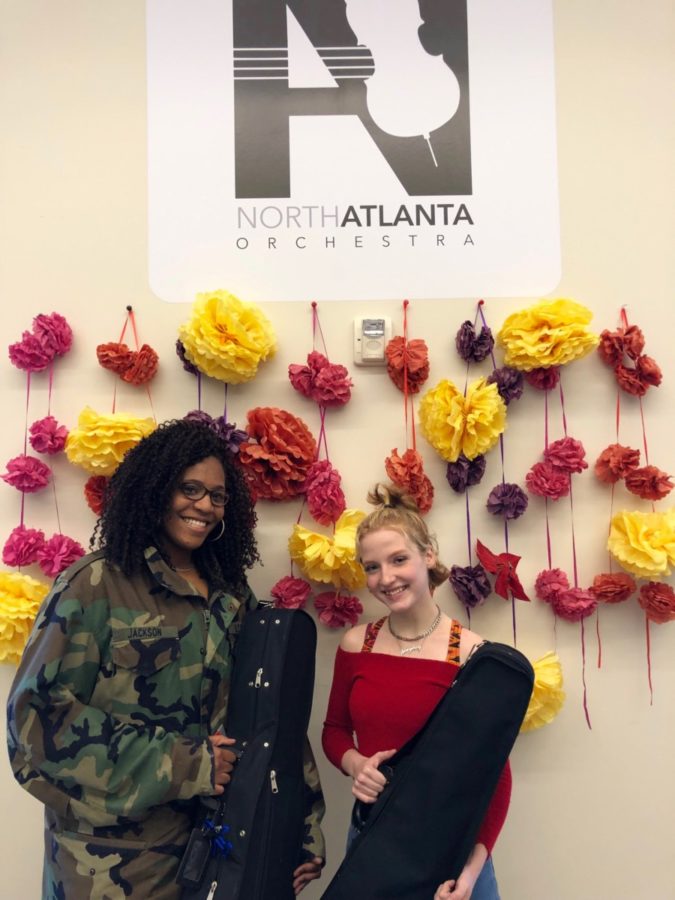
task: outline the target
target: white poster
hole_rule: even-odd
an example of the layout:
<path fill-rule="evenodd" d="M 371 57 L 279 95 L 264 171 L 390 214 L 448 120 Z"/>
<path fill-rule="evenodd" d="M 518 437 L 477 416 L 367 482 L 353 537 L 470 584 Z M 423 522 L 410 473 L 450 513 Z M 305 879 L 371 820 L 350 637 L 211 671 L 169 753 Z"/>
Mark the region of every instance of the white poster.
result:
<path fill-rule="evenodd" d="M 553 291 L 560 277 L 560 253 L 551 0 L 212 0 L 147 0 L 148 78 L 149 267 L 151 288 L 165 301 L 190 301 L 198 291 L 223 288 L 249 301 L 414 298 L 473 296 L 537 296 Z"/>

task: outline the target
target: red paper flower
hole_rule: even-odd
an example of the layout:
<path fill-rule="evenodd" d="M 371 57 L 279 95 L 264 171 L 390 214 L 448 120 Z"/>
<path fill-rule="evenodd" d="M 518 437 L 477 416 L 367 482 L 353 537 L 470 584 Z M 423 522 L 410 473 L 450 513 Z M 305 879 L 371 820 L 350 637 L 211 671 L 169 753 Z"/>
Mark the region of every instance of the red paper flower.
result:
<path fill-rule="evenodd" d="M 97 346 L 96 351 L 99 362 L 102 367 L 120 376 L 125 382 L 138 386 L 149 382 L 156 374 L 158 367 L 158 355 L 149 345 L 143 344 L 138 351 L 131 350 L 126 344 L 117 342 L 109 342 Z"/>
<path fill-rule="evenodd" d="M 7 472 L 0 476 L 4 481 L 24 493 L 32 493 L 43 489 L 49 482 L 51 475 L 51 471 L 49 467 L 35 457 L 24 455 L 20 455 L 10 460 L 7 464 Z"/>
<path fill-rule="evenodd" d="M 596 461 L 594 469 L 596 477 L 603 482 L 612 484 L 626 477 L 628 473 L 639 467 L 640 451 L 617 443 L 608 446 L 600 455 Z"/>
<path fill-rule="evenodd" d="M 359 599 L 354 596 L 344 595 L 334 591 L 328 591 L 315 596 L 314 604 L 319 614 L 319 619 L 322 623 L 330 628 L 338 628 L 348 624 L 355 625 L 363 611 L 363 607 Z"/>
<path fill-rule="evenodd" d="M 636 369 L 630 368 L 622 364 L 618 364 L 615 368 L 615 376 L 619 387 L 627 393 L 636 396 L 643 396 L 646 392 L 648 388 L 648 384 L 642 381 L 639 376 Z"/>
<path fill-rule="evenodd" d="M 579 473 L 588 468 L 588 464 L 585 459 L 585 450 L 581 442 L 570 437 L 566 437 L 553 442 L 544 450 L 544 460 L 550 463 L 555 467 L 569 473 Z"/>
<path fill-rule="evenodd" d="M 84 492 L 86 501 L 90 509 L 98 516 L 102 514 L 104 506 L 106 487 L 109 479 L 104 476 L 91 476 L 86 482 L 84 486 Z"/>
<path fill-rule="evenodd" d="M 27 528 L 23 525 L 19 525 L 12 531 L 3 548 L 2 558 L 5 565 L 20 567 L 32 564 L 37 561 L 39 551 L 44 544 L 45 538 L 43 531 Z"/>
<path fill-rule="evenodd" d="M 331 364 L 325 356 L 317 351 L 312 351 L 307 358 L 307 365 L 303 366 L 296 364 L 289 365 L 289 378 L 293 387 L 302 394 L 322 406 L 332 407 L 341 406 L 350 400 L 352 383 L 348 371 L 343 365 Z"/>
<path fill-rule="evenodd" d="M 662 373 L 660 368 L 656 362 L 650 357 L 645 355 L 637 357 L 636 364 L 636 370 L 637 376 L 643 384 L 651 386 L 659 386 L 662 381 Z"/>
<path fill-rule="evenodd" d="M 23 371 L 32 372 L 44 371 L 54 357 L 54 353 L 45 348 L 40 339 L 28 331 L 24 331 L 20 341 L 9 346 L 9 356 L 12 364 Z"/>
<path fill-rule="evenodd" d="M 627 600 L 635 591 L 637 587 L 636 583 L 632 577 L 626 573 L 603 573 L 594 577 L 593 584 L 589 589 L 599 602 L 614 604 Z"/>
<path fill-rule="evenodd" d="M 326 460 L 314 462 L 309 470 L 305 485 L 309 514 L 318 522 L 324 525 L 334 524 L 346 508 L 346 501 L 341 486 L 341 477 L 338 471 Z"/>
<path fill-rule="evenodd" d="M 251 440 L 240 445 L 239 459 L 250 488 L 255 499 L 284 500 L 296 496 L 303 491 L 308 472 L 316 456 L 316 443 L 306 424 L 299 418 L 286 411 L 276 408 L 258 407 L 248 412 L 247 431 Z"/>
<path fill-rule="evenodd" d="M 526 476 L 526 484 L 530 493 L 556 500 L 568 495 L 570 490 L 570 478 L 569 473 L 552 465 L 546 461 L 534 464 Z"/>
<path fill-rule="evenodd" d="M 516 573 L 516 568 L 521 557 L 507 552 L 494 554 L 478 540 L 476 544 L 476 550 L 479 561 L 487 571 L 497 575 L 494 590 L 500 596 L 506 599 L 513 598 L 530 601 Z"/>
<path fill-rule="evenodd" d="M 385 467 L 388 477 L 397 485 L 407 492 L 415 501 L 422 515 L 430 510 L 433 502 L 434 490 L 432 483 L 423 470 L 423 463 L 421 455 L 415 450 L 407 449 L 401 457 L 397 450 L 393 449 L 390 456 L 385 459 Z"/>
<path fill-rule="evenodd" d="M 73 539 L 63 534 L 54 534 L 40 549 L 37 554 L 39 564 L 43 572 L 50 577 L 56 577 L 69 566 L 83 556 L 85 552 L 81 545 Z"/>
<path fill-rule="evenodd" d="M 551 595 L 551 606 L 557 616 L 571 622 L 578 622 L 592 614 L 596 607 L 598 601 L 590 591 L 579 588 L 571 588 Z"/>
<path fill-rule="evenodd" d="M 569 581 L 565 572 L 558 568 L 544 570 L 540 572 L 535 581 L 535 592 L 537 597 L 541 600 L 545 602 L 551 603 L 554 596 L 569 589 Z"/>
<path fill-rule="evenodd" d="M 619 330 L 613 332 L 606 329 L 601 332 L 597 349 L 598 354 L 604 363 L 613 368 L 623 361 L 624 349 L 623 338 Z"/>
<path fill-rule="evenodd" d="M 117 342 L 109 342 L 96 346 L 96 352 L 99 363 L 105 369 L 121 376 L 132 364 L 133 358 L 133 352 L 126 344 Z"/>
<path fill-rule="evenodd" d="M 418 393 L 428 377 L 429 371 L 428 349 L 424 340 L 418 339 L 406 341 L 404 337 L 398 336 L 391 339 L 386 346 L 385 353 L 387 361 L 387 369 L 390 379 L 399 390 L 403 391 L 407 382 L 407 388 L 410 393 Z"/>
<path fill-rule="evenodd" d="M 303 608 L 311 592 L 311 585 L 306 581 L 302 579 L 289 576 L 285 576 L 276 583 L 271 590 L 271 595 L 275 601 L 274 605 L 276 608 L 289 609 L 298 609 Z"/>
<path fill-rule="evenodd" d="M 71 349 L 73 337 L 72 330 L 64 317 L 55 312 L 51 314 L 41 314 L 33 319 L 33 332 L 40 341 L 45 349 L 52 355 L 63 355 Z"/>
<path fill-rule="evenodd" d="M 30 427 L 30 442 L 31 446 L 36 452 L 53 455 L 62 451 L 64 447 L 68 435 L 68 431 L 65 426 L 60 426 L 55 418 L 50 415 L 42 419 L 36 420 Z"/>
<path fill-rule="evenodd" d="M 662 624 L 675 619 L 675 592 L 672 587 L 664 583 L 650 582 L 641 586 L 638 598 L 639 605 L 644 609 L 648 619 L 658 624 Z"/>
<path fill-rule="evenodd" d="M 668 495 L 674 486 L 670 475 L 654 466 L 649 465 L 644 467 L 634 469 L 625 476 L 625 487 L 632 493 L 644 499 L 654 501 L 659 500 Z"/>
<path fill-rule="evenodd" d="M 558 383 L 560 379 L 559 367 L 553 366 L 544 368 L 536 368 L 524 373 L 525 380 L 533 387 L 539 390 L 548 391 L 554 388 Z"/>

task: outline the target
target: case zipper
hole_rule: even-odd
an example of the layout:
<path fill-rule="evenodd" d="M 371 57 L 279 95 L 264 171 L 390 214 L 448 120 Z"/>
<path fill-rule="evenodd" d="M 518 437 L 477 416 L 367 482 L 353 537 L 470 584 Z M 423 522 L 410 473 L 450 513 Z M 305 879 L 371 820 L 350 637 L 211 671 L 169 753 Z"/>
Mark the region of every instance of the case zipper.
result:
<path fill-rule="evenodd" d="M 279 790 L 277 781 L 276 776 L 276 770 L 270 770 L 270 774 L 271 790 L 273 794 L 278 794 Z"/>
<path fill-rule="evenodd" d="M 214 880 L 211 884 L 209 892 L 206 898 L 206 900 L 213 900 L 217 887 L 218 882 Z"/>

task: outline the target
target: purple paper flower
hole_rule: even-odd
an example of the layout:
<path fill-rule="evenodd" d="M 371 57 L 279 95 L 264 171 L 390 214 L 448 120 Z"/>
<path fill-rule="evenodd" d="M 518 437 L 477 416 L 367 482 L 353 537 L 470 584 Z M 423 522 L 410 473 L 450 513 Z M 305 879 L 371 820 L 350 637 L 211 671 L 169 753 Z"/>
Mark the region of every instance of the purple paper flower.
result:
<path fill-rule="evenodd" d="M 13 365 L 22 370 L 29 372 L 37 372 L 45 370 L 54 357 L 54 353 L 44 346 L 40 339 L 28 331 L 24 331 L 21 341 L 10 345 L 8 349 L 10 359 Z"/>
<path fill-rule="evenodd" d="M 250 438 L 246 431 L 236 428 L 236 424 L 231 424 L 227 422 L 223 416 L 214 418 L 204 411 L 198 410 L 193 410 L 184 416 L 185 420 L 205 425 L 215 432 L 222 441 L 226 444 L 227 448 L 231 453 L 236 454 L 239 452 L 239 446 Z"/>
<path fill-rule="evenodd" d="M 463 567 L 451 566 L 449 580 L 452 587 L 459 600 L 468 608 L 472 608 L 484 602 L 485 598 L 491 593 L 491 585 L 484 567 L 479 565 Z"/>
<path fill-rule="evenodd" d="M 38 338 L 45 349 L 53 355 L 62 355 L 69 351 L 72 345 L 73 335 L 72 330 L 64 317 L 55 312 L 51 314 L 40 314 L 33 319 L 33 333 Z"/>
<path fill-rule="evenodd" d="M 499 393 L 507 406 L 511 401 L 520 398 L 524 389 L 524 376 L 522 372 L 509 366 L 505 366 L 494 370 L 492 374 L 487 378 L 487 383 L 495 383 Z"/>
<path fill-rule="evenodd" d="M 473 460 L 469 460 L 464 454 L 460 454 L 457 460 L 453 463 L 448 463 L 446 471 L 446 478 L 451 488 L 458 493 L 463 493 L 469 487 L 480 483 L 484 474 L 486 466 L 486 458 L 482 455 L 476 456 Z"/>
<path fill-rule="evenodd" d="M 187 358 L 184 345 L 182 341 L 178 339 L 175 345 L 177 354 L 181 362 L 184 369 L 189 373 L 195 375 L 199 375 L 199 369 L 191 362 Z"/>
<path fill-rule="evenodd" d="M 487 505 L 488 511 L 494 515 L 500 515 L 509 520 L 517 519 L 526 511 L 529 501 L 527 495 L 517 484 L 509 483 L 503 483 L 494 487 L 488 496 Z"/>
<path fill-rule="evenodd" d="M 30 427 L 30 443 L 32 448 L 37 452 L 52 455 L 61 452 L 65 445 L 68 434 L 68 431 L 65 426 L 60 426 L 55 418 L 50 415 L 42 419 L 36 420 Z"/>
<path fill-rule="evenodd" d="M 28 528 L 23 525 L 19 525 L 12 531 L 3 548 L 2 557 L 3 562 L 9 566 L 19 567 L 29 565 L 37 561 L 39 551 L 44 544 L 45 538 L 44 534 L 41 530 Z"/>
<path fill-rule="evenodd" d="M 486 326 L 482 327 L 478 336 L 472 323 L 467 319 L 460 327 L 456 335 L 455 342 L 457 351 L 460 357 L 467 362 L 481 362 L 490 354 L 494 346 L 494 339 L 490 329 Z"/>
<path fill-rule="evenodd" d="M 49 482 L 51 475 L 51 469 L 37 458 L 26 455 L 20 455 L 10 460 L 7 464 L 7 472 L 0 476 L 4 481 L 24 493 L 32 493 L 43 489 Z"/>

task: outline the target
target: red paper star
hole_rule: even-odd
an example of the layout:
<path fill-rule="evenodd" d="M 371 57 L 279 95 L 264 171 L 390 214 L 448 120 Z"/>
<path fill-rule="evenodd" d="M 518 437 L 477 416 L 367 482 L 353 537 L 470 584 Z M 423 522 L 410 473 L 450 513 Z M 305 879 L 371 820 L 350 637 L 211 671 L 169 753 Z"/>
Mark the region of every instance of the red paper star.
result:
<path fill-rule="evenodd" d="M 516 566 L 522 557 L 508 553 L 494 554 L 477 539 L 476 548 L 478 559 L 487 571 L 496 575 L 494 591 L 501 597 L 508 599 L 510 594 L 513 598 L 530 601 L 516 573 Z"/>

